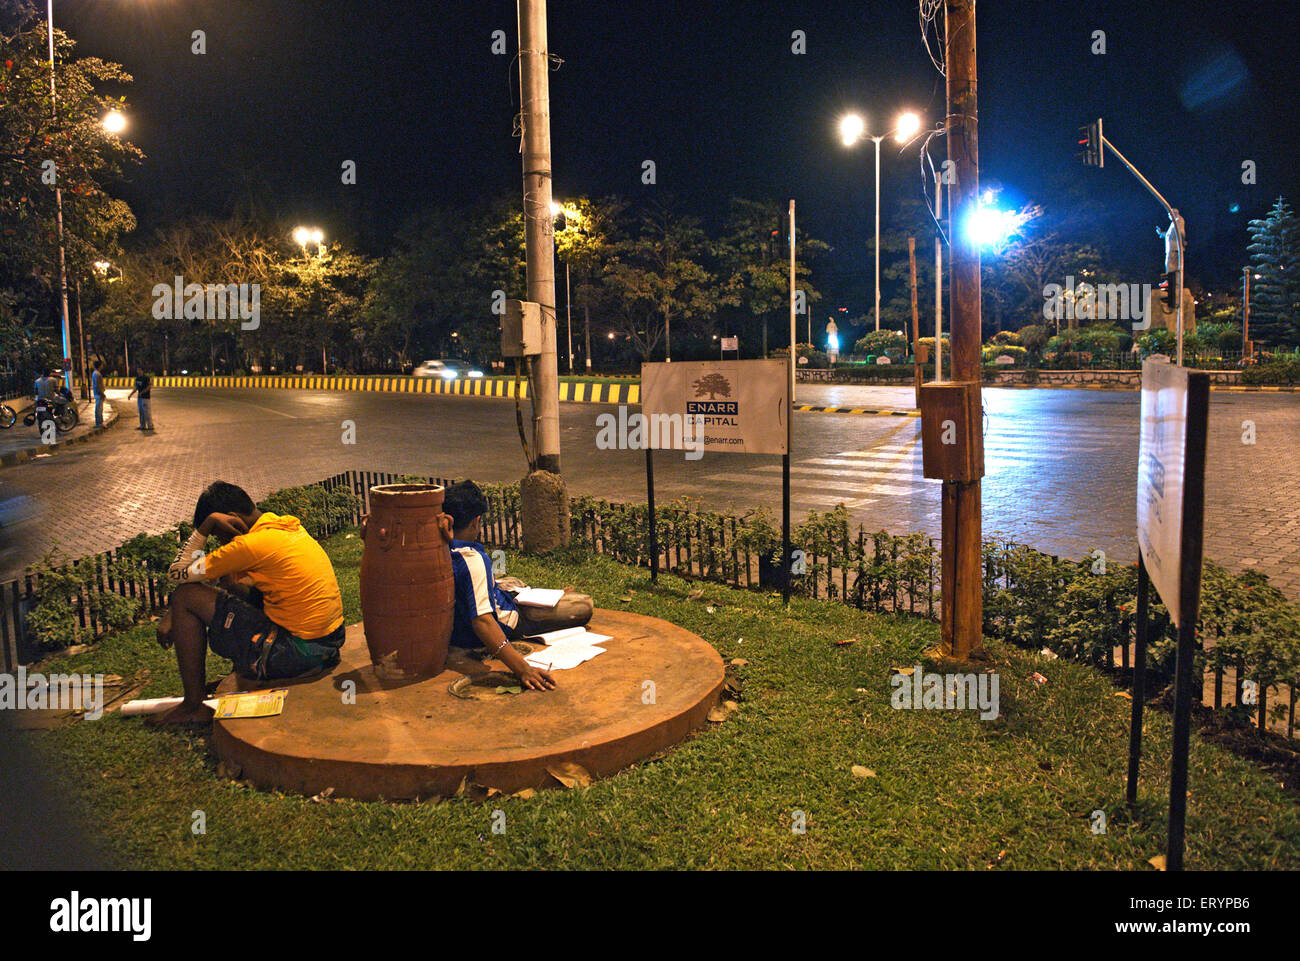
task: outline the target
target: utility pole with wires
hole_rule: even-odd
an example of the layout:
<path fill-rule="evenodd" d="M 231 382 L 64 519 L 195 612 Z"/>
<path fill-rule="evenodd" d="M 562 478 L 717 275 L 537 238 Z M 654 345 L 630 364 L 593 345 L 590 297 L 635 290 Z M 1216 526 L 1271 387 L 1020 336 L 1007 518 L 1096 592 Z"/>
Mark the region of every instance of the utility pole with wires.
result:
<path fill-rule="evenodd" d="M 567 490 L 561 475 L 560 454 L 558 366 L 550 128 L 549 77 L 550 58 L 548 49 L 546 0 L 518 0 L 521 153 L 523 162 L 523 195 L 526 247 L 526 273 L 527 301 L 540 305 L 540 355 L 529 364 L 534 420 L 533 428 L 534 460 L 521 484 L 521 514 L 524 550 L 543 553 L 569 544 L 569 516 Z"/>
<path fill-rule="evenodd" d="M 922 385 L 922 428 L 925 477 L 942 480 L 942 592 L 941 625 L 943 653 L 960 662 L 983 656 L 982 591 L 982 495 L 983 457 L 981 379 L 981 289 L 979 244 L 961 227 L 979 206 L 979 175 L 975 0 L 944 0 L 944 71 L 947 83 L 947 118 L 944 125 L 948 159 L 944 180 L 947 186 L 950 255 L 951 381 Z M 922 0 L 923 28 L 927 10 L 937 15 L 936 4 Z"/>

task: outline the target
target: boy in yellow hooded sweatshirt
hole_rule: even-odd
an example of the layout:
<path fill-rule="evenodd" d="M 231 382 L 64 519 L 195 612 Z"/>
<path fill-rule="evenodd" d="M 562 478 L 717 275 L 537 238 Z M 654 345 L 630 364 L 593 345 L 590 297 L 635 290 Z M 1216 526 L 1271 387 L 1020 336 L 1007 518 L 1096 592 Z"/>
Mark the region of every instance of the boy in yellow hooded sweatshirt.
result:
<path fill-rule="evenodd" d="M 183 703 L 155 719 L 159 723 L 181 723 L 210 720 L 213 712 L 204 705 L 206 648 L 231 660 L 241 676 L 256 680 L 286 679 L 337 665 L 344 636 L 342 600 L 333 567 L 326 553 L 295 517 L 259 511 L 245 490 L 219 480 L 208 487 L 198 499 L 194 517 L 195 531 L 170 568 L 169 575 L 176 585 L 157 630 L 162 647 L 175 646 L 184 692 Z M 209 555 L 202 552 L 209 535 L 215 535 L 223 545 Z"/>

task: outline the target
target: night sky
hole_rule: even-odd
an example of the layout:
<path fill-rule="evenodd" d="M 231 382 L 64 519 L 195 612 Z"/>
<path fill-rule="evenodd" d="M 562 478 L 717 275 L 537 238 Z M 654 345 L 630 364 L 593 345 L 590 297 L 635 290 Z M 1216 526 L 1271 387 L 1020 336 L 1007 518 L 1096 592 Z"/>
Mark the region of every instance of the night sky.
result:
<path fill-rule="evenodd" d="M 515 4 L 506 0 L 373 0 L 56 0 L 56 23 L 79 41 L 78 53 L 120 61 L 136 78 L 128 93 L 133 138 L 148 156 L 121 188 L 147 232 L 184 214 L 223 213 L 243 191 L 261 196 L 284 220 L 318 223 L 336 237 L 381 254 L 403 218 L 423 205 L 460 203 L 520 191 L 519 142 L 510 135 L 517 95 Z M 834 134 L 838 116 L 849 108 L 864 113 L 874 133 L 905 108 L 934 120 L 943 112 L 943 83 L 922 45 L 915 2 L 702 2 L 698 0 L 551 0 L 550 51 L 565 62 L 551 77 L 556 196 L 616 193 L 632 199 L 668 199 L 710 218 L 730 194 L 798 201 L 801 226 L 834 245 L 828 294 L 850 297 L 844 277 L 867 269 L 871 250 L 873 147 L 845 151 Z M 1076 158 L 1078 125 L 1104 115 L 1107 135 L 1183 213 L 1188 225 L 1190 273 L 1211 289 L 1238 276 L 1247 220 L 1262 214 L 1280 193 L 1297 201 L 1297 173 L 1288 128 L 1295 113 L 1298 3 L 1001 2 L 987 0 L 978 5 L 982 181 L 1003 186 L 1002 202 L 1060 205 L 1064 186 L 1076 181 L 1110 209 L 1116 244 L 1159 269 L 1164 248 L 1153 232 L 1165 215 L 1128 172 L 1109 161 L 1104 172 L 1082 167 Z M 902 157 L 885 142 L 883 204 L 922 187 L 915 150 Z M 340 184 L 340 163 L 358 161 L 358 185 Z M 640 184 L 643 160 L 656 160 L 658 185 Z M 1258 185 L 1241 184 L 1241 163 L 1257 161 Z M 207 31 L 207 55 L 189 52 L 194 29 Z M 492 31 L 507 33 L 509 54 L 491 54 Z M 1106 31 L 1107 55 L 1092 55 L 1092 31 Z M 793 30 L 807 35 L 807 54 L 791 54 Z"/>

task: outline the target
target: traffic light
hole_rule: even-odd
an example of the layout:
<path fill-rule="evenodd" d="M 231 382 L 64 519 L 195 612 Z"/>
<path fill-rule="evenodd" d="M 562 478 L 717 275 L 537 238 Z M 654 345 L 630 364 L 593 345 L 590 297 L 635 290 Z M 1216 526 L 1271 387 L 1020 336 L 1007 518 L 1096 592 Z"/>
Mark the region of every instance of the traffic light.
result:
<path fill-rule="evenodd" d="M 1083 149 L 1081 156 L 1084 164 L 1088 166 L 1104 167 L 1103 129 L 1102 118 L 1094 122 L 1079 128 L 1081 137 L 1078 142 Z"/>
<path fill-rule="evenodd" d="M 1180 292 L 1178 292 L 1178 276 L 1177 272 L 1165 273 L 1165 279 L 1161 286 L 1163 293 L 1163 300 L 1166 310 L 1171 312 L 1177 309 L 1178 302 L 1177 297 Z"/>

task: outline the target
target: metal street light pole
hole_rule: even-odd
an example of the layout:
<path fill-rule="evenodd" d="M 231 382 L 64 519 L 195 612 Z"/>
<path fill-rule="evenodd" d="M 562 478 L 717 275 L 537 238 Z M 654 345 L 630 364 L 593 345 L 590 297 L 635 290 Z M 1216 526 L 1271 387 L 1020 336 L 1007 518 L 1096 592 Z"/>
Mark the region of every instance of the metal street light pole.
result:
<path fill-rule="evenodd" d="M 943 324 L 942 301 L 943 279 L 941 228 L 936 231 L 935 246 L 935 263 L 936 279 L 935 302 L 935 337 L 936 381 L 943 381 L 942 358 L 943 354 L 942 341 Z M 941 193 L 942 187 L 942 175 L 936 172 L 935 181 L 935 215 L 937 220 L 942 221 Z"/>
<path fill-rule="evenodd" d="M 67 280 L 61 193 L 56 168 L 55 176 L 56 216 L 59 257 L 62 328 L 63 365 L 66 385 L 70 391 L 72 386 L 70 333 Z M 57 125 L 57 108 L 55 78 L 55 60 L 53 14 L 53 0 L 47 0 L 47 21 L 49 37 L 50 80 L 52 119 Z"/>
<path fill-rule="evenodd" d="M 874 310 L 875 330 L 880 331 L 880 195 L 881 161 L 880 145 L 885 136 L 872 136 L 875 146 L 875 241 Z"/>
<path fill-rule="evenodd" d="M 1252 268 L 1248 267 L 1244 269 L 1243 312 L 1243 333 L 1242 346 L 1243 364 L 1249 357 L 1249 320 L 1251 280 Z"/>
<path fill-rule="evenodd" d="M 572 322 L 570 272 L 570 264 L 566 260 L 566 304 L 567 324 L 568 354 L 570 373 L 573 376 L 574 370 L 572 326 Z"/>
<path fill-rule="evenodd" d="M 880 224 L 881 142 L 892 134 L 902 143 L 915 133 L 920 125 L 919 117 L 909 112 L 900 116 L 889 133 L 877 136 L 865 134 L 865 122 L 857 114 L 848 114 L 841 119 L 840 132 L 846 147 L 851 147 L 864 136 L 873 141 L 875 146 L 875 180 L 874 203 L 875 209 L 874 224 L 875 228 L 874 259 L 874 319 L 876 332 L 880 330 Z"/>

